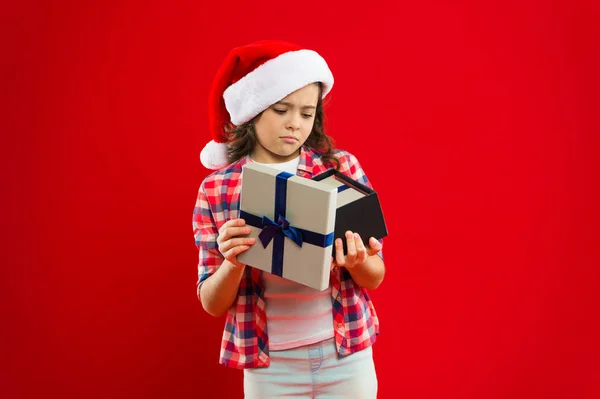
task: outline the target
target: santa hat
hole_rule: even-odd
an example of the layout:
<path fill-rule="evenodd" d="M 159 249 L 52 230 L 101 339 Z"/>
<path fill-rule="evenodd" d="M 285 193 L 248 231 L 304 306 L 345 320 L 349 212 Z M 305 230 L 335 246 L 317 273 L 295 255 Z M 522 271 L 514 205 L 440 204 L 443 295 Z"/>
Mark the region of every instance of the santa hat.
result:
<path fill-rule="evenodd" d="M 316 51 L 305 49 L 291 43 L 279 41 L 260 41 L 244 46 L 235 48 L 229 53 L 217 73 L 210 90 L 208 111 L 209 127 L 212 139 L 203 149 L 200 154 L 201 164 L 210 169 L 219 169 L 229 164 L 227 150 L 227 135 L 223 127 L 229 122 L 237 126 L 247 122 L 270 106 L 295 91 L 311 83 L 322 82 L 322 97 L 326 96 L 332 88 L 334 81 L 333 76 L 325 60 Z"/>

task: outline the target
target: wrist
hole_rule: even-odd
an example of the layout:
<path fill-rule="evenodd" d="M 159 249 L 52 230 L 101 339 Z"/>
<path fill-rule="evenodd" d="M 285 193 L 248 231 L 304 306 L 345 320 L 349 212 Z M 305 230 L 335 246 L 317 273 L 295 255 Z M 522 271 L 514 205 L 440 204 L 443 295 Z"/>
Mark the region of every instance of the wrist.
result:
<path fill-rule="evenodd" d="M 228 271 L 233 272 L 239 273 L 243 272 L 246 266 L 245 264 L 239 263 L 235 263 L 225 259 L 222 264 L 221 266 L 225 266 L 226 267 Z"/>

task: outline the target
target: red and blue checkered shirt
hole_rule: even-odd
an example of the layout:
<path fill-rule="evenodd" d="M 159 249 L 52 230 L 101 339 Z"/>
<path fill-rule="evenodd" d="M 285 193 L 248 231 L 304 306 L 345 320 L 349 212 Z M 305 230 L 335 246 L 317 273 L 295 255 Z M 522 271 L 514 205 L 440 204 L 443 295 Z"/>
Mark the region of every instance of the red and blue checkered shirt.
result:
<path fill-rule="evenodd" d="M 219 363 L 234 368 L 253 368 L 270 366 L 262 271 L 251 267 L 246 267 L 239 288 L 236 300 L 227 313 L 222 340 Z M 247 156 L 226 167 L 207 176 L 200 186 L 193 216 L 193 230 L 199 254 L 197 293 L 200 300 L 200 288 L 203 282 L 215 272 L 224 259 L 218 249 L 217 240 L 218 230 L 226 221 L 239 217 L 242 166 L 251 160 Z M 330 278 L 335 341 L 339 356 L 345 356 L 368 347 L 374 343 L 379 330 L 379 323 L 375 309 L 366 289 L 357 285 L 344 267 L 332 269 Z M 297 171 L 298 176 L 311 178 L 329 169 L 320 159 L 320 153 L 306 146 L 302 146 Z M 345 151 L 336 150 L 335 155 L 340 161 L 340 172 L 370 187 L 368 180 L 355 156 Z"/>

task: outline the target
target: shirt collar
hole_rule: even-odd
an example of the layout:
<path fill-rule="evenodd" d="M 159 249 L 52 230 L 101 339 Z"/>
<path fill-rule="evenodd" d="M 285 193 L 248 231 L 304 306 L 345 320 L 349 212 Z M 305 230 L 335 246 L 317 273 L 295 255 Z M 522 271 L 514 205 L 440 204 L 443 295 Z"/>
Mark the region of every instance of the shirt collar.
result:
<path fill-rule="evenodd" d="M 297 169 L 306 173 L 312 175 L 313 169 L 313 158 L 309 149 L 305 144 L 300 147 L 300 158 L 299 163 Z"/>

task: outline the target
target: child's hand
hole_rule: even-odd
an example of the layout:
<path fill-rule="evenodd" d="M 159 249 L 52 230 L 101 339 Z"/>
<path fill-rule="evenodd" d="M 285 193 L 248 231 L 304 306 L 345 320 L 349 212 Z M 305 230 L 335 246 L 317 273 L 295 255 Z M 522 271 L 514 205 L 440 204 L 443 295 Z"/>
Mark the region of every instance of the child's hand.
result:
<path fill-rule="evenodd" d="M 377 254 L 382 249 L 382 245 L 375 237 L 370 237 L 369 244 L 366 248 L 359 234 L 348 231 L 345 233 L 347 244 L 347 255 L 344 257 L 343 250 L 343 243 L 341 238 L 335 239 L 335 247 L 336 249 L 335 258 L 332 262 L 332 268 L 336 266 L 341 266 L 351 270 L 354 267 L 362 265 L 368 257 Z"/>
<path fill-rule="evenodd" d="M 233 219 L 226 222 L 221 226 L 217 239 L 218 247 L 219 250 L 226 260 L 227 260 L 237 267 L 241 267 L 245 266 L 237 261 L 237 256 L 241 253 L 247 250 L 250 246 L 254 244 L 256 240 L 255 238 L 237 237 L 237 236 L 251 233 L 251 228 L 247 226 L 245 220 L 240 218 L 241 219 Z"/>

